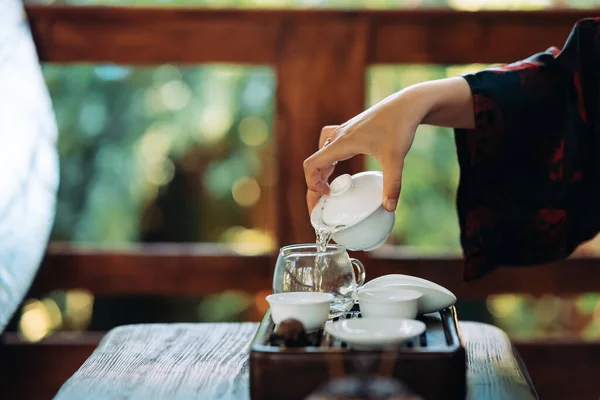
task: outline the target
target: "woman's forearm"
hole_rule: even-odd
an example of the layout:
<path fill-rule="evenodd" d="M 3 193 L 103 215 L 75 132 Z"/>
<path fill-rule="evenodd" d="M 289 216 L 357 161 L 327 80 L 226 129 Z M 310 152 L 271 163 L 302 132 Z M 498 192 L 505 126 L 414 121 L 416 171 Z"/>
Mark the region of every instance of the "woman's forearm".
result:
<path fill-rule="evenodd" d="M 424 110 L 424 115 L 419 117 L 421 119 L 420 123 L 423 124 L 455 128 L 463 128 L 470 129 L 474 128 L 474 114 L 471 90 L 465 79 L 461 77 L 449 78 L 421 83 L 407 88 L 399 97 L 399 101 L 406 104 L 410 104 L 412 109 L 419 109 Z M 414 103 L 421 103 L 420 105 Z"/>

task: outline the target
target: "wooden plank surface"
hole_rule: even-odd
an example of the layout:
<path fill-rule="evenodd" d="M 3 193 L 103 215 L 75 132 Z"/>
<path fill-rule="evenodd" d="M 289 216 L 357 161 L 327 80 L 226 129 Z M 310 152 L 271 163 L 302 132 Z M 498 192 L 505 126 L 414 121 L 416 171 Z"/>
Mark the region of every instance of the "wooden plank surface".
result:
<path fill-rule="evenodd" d="M 553 46 L 562 47 L 576 21 L 585 17 L 600 15 L 600 10 L 556 10 L 547 11 L 518 12 L 498 11 L 459 12 L 453 11 L 422 11 L 413 15 L 409 12 L 390 14 L 383 12 L 374 16 L 372 23 L 375 27 L 372 33 L 370 63 L 433 63 L 438 64 L 501 63 L 517 61 Z"/>
<path fill-rule="evenodd" d="M 228 11 L 221 12 L 165 7 L 152 9 L 143 7 L 63 6 L 43 6 L 29 5 L 27 10 L 41 60 L 55 62 L 111 62 L 127 64 L 229 62 L 267 64 L 275 61 L 276 42 L 281 21 L 267 16 Z"/>
<path fill-rule="evenodd" d="M 238 324 L 149 324 L 133 325 L 116 328 L 107 334 L 96 351 L 77 372 L 60 390 L 56 399 L 98 399 L 102 398 L 187 399 L 193 392 L 194 398 L 219 399 L 249 399 L 248 363 L 249 344 L 257 327 L 254 323 Z M 462 323 L 461 327 L 469 360 L 467 379 L 469 390 L 469 399 L 503 400 L 508 399 L 532 399 L 525 371 L 520 368 L 513 354 L 510 342 L 503 332 L 491 326 L 477 323 Z"/>
<path fill-rule="evenodd" d="M 42 60 L 52 62 L 108 62 L 132 64 L 223 62 L 277 64 L 282 39 L 293 29 L 306 29 L 311 26 L 349 25 L 368 26 L 361 41 L 366 41 L 368 63 L 485 63 L 514 61 L 543 50 L 552 45 L 562 46 L 573 24 L 580 18 L 600 14 L 597 10 L 572 10 L 560 9 L 548 11 L 516 12 L 503 11 L 469 12 L 445 10 L 230 10 L 166 7 L 119 7 L 50 5 L 27 5 L 27 10 Z M 308 35 L 304 46 L 314 46 L 322 44 L 311 42 Z"/>
<path fill-rule="evenodd" d="M 262 256 L 244 257 L 221 249 L 213 250 L 205 246 L 172 245 L 142 246 L 125 251 L 102 251 L 95 249 L 77 249 L 58 247 L 50 247 L 29 295 L 39 295 L 54 289 L 85 288 L 97 294 L 138 293 L 169 295 L 200 295 L 214 293 L 229 289 L 254 291 L 270 289 L 276 256 Z M 578 293 L 600 291 L 600 260 L 576 258 L 545 266 L 524 268 L 503 268 L 477 282 L 467 283 L 462 282 L 462 260 L 457 258 L 409 257 L 366 258 L 364 254 L 353 254 L 364 262 L 367 273 L 367 280 L 386 274 L 401 273 L 418 276 L 434 281 L 450 289 L 461 299 L 485 299 L 489 294 L 508 293 L 528 293 L 535 296 L 550 293 L 566 295 Z"/>
<path fill-rule="evenodd" d="M 134 294 L 197 295 L 221 292 L 228 289 L 241 288 L 251 291 L 256 291 L 270 288 L 274 263 L 272 256 L 240 256 L 230 251 L 210 246 L 168 245 L 146 245 L 119 251 L 104 251 L 96 249 L 79 249 L 56 247 L 50 247 L 31 289 L 30 295 L 40 294 L 56 289 L 80 288 L 89 290 L 96 294 Z"/>

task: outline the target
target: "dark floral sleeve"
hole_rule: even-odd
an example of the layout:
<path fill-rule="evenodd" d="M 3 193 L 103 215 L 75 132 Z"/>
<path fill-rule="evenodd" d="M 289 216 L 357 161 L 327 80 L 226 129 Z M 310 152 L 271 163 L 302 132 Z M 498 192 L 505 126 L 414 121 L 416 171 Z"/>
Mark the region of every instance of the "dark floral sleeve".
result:
<path fill-rule="evenodd" d="M 600 19 L 585 19 L 576 24 L 562 51 L 553 48 L 522 61 L 464 76 L 472 90 L 475 121 L 475 128 L 471 130 L 456 130 L 455 136 L 460 168 L 460 182 L 457 197 L 457 208 L 461 230 L 461 241 L 465 258 L 465 281 L 476 280 L 499 266 L 523 266 L 547 263 L 568 257 L 578 245 L 594 237 L 600 230 L 600 117 L 598 100 L 600 76 Z"/>

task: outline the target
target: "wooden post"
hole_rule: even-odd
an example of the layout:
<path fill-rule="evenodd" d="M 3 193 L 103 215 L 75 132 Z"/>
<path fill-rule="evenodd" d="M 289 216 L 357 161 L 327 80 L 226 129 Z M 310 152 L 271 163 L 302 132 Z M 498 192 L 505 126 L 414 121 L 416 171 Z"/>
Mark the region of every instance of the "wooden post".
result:
<path fill-rule="evenodd" d="M 299 243 L 310 243 L 315 241 L 314 231 L 310 224 L 306 203 L 306 188 L 302 162 L 316 150 L 322 126 L 342 123 L 362 111 L 364 107 L 368 33 L 368 22 L 346 14 L 344 18 L 319 22 L 299 24 L 295 21 L 283 24 L 280 37 L 279 57 L 277 63 L 277 140 L 279 181 L 278 188 L 278 224 L 280 245 Z M 337 164 L 336 174 L 356 172 L 362 168 L 362 157 Z"/>

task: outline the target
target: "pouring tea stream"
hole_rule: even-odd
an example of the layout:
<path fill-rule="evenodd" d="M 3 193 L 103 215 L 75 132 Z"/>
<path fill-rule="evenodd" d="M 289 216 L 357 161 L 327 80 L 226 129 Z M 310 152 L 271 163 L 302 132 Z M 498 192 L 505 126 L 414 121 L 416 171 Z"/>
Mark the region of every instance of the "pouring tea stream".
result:
<path fill-rule="evenodd" d="M 334 297 L 330 305 L 330 318 L 338 317 L 349 311 L 353 305 L 356 292 L 365 282 L 365 269 L 360 261 L 349 257 L 346 250 L 373 250 L 382 245 L 390 233 L 394 224 L 394 213 L 388 212 L 382 206 L 383 177 L 381 172 L 368 171 L 352 175 L 341 175 L 332 182 L 330 195 L 321 198 L 311 214 L 311 221 L 316 233 L 316 244 L 286 246 L 280 250 L 273 279 L 273 293 L 294 292 L 330 292 Z M 328 244 L 333 237 L 337 245 Z"/>
<path fill-rule="evenodd" d="M 317 251 L 321 253 L 325 252 L 332 237 L 337 244 L 351 250 L 358 250 L 371 251 L 384 244 L 392 229 L 395 219 L 394 213 L 389 212 L 384 209 L 381 203 L 383 188 L 383 176 L 381 172 L 371 171 L 366 171 L 354 175 L 344 174 L 333 180 L 330 185 L 330 194 L 321 198 L 311 214 L 311 223 L 315 229 Z M 327 267 L 327 258 L 323 256 L 316 256 L 313 272 L 313 290 L 318 291 L 323 289 L 321 284 L 324 271 Z M 346 309 L 352 303 L 346 302 L 341 308 Z"/>

